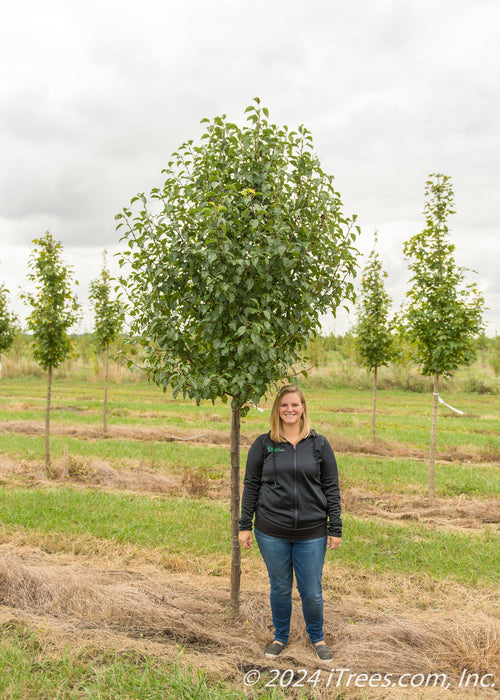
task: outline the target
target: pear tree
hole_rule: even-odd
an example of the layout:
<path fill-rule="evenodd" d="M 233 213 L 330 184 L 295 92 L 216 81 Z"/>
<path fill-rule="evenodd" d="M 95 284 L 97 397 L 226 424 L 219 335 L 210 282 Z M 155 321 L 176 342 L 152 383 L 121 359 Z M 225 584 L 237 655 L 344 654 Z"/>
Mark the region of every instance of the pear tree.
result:
<path fill-rule="evenodd" d="M 27 292 L 21 296 L 31 309 L 26 321 L 28 330 L 32 333 L 32 353 L 35 360 L 47 373 L 47 395 L 45 421 L 45 465 L 48 476 L 54 477 L 50 453 L 50 417 L 53 371 L 69 356 L 73 349 L 73 343 L 68 333 L 69 329 L 79 320 L 79 305 L 72 287 L 72 269 L 62 260 L 62 244 L 47 231 L 43 237 L 33 240 L 34 247 L 28 263 L 30 271 L 28 275 L 29 281 L 35 285 L 35 291 Z"/>
<path fill-rule="evenodd" d="M 123 328 L 124 318 L 123 307 L 119 300 L 113 297 L 112 293 L 111 276 L 106 263 L 106 251 L 104 251 L 103 266 L 99 277 L 91 281 L 89 291 L 89 299 L 93 305 L 95 320 L 94 338 L 98 351 L 104 352 L 105 370 L 103 412 L 103 435 L 107 438 L 107 406 L 109 371 L 109 355 L 110 345 L 118 336 Z"/>
<path fill-rule="evenodd" d="M 421 374 L 433 378 L 433 400 L 429 462 L 429 499 L 432 506 L 435 502 L 435 463 L 437 410 L 439 398 L 439 379 L 448 377 L 461 366 L 470 364 L 476 355 L 476 339 L 483 329 L 484 298 L 476 283 L 467 281 L 465 268 L 457 266 L 454 257 L 455 245 L 451 242 L 447 218 L 454 213 L 454 196 L 450 176 L 437 173 L 429 176 L 425 189 L 425 208 L 426 224 L 424 229 L 404 243 L 404 251 L 412 276 L 410 281 L 412 285 L 406 295 L 407 302 L 403 311 L 403 329 L 416 349 L 414 358 L 419 365 Z"/>
<path fill-rule="evenodd" d="M 314 151 L 311 133 L 302 125 L 296 131 L 270 122 L 268 110 L 256 98 L 246 110 L 247 119 L 243 126 L 228 121 L 225 115 L 201 121 L 205 129 L 198 144 L 189 139 L 176 151 L 164 172 L 164 184 L 134 198 L 116 218 L 127 246 L 120 260 L 127 272 L 121 279 L 128 300 L 127 313 L 131 320 L 131 333 L 142 344 L 144 369 L 158 386 L 196 401 L 231 402 L 231 607 L 235 612 L 239 607 L 240 563 L 238 528 L 240 485 L 240 421 L 252 404 L 257 405 L 270 389 L 293 373 L 308 339 L 320 328 L 320 316 L 354 297 L 353 282 L 357 263 L 354 245 L 358 230 L 354 217 L 346 218 L 332 176 L 325 173 Z"/>
<path fill-rule="evenodd" d="M 354 329 L 355 345 L 360 355 L 362 363 L 368 371 L 373 373 L 372 426 L 371 424 L 372 439 L 376 440 L 376 418 L 377 380 L 378 368 L 387 364 L 396 357 L 396 352 L 393 334 L 393 322 L 388 318 L 392 301 L 385 288 L 384 281 L 387 275 L 383 268 L 379 253 L 376 251 L 377 233 L 374 238 L 374 246 L 369 256 L 361 278 L 359 298 L 357 308 L 357 322 Z"/>

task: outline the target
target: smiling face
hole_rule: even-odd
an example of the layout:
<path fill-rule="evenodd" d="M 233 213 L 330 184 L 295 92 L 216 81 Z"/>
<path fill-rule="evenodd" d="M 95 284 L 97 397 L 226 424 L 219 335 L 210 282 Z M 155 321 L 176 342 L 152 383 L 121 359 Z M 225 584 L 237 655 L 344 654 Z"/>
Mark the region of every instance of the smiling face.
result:
<path fill-rule="evenodd" d="M 282 422 L 283 426 L 299 426 L 301 417 L 304 412 L 304 406 L 298 393 L 295 392 L 285 393 L 280 402 L 279 409 L 279 415 Z"/>

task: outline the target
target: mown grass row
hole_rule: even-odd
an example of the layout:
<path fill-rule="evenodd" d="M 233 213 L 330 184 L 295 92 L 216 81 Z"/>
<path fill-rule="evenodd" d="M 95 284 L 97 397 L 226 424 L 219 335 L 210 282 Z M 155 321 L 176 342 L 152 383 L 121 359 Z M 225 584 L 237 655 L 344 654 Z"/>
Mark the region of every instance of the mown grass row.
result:
<path fill-rule="evenodd" d="M 143 383 L 139 385 L 117 385 L 110 389 L 108 424 L 166 427 L 184 430 L 229 432 L 230 412 L 228 406 L 220 403 L 197 406 L 191 402 L 173 398 L 170 392 L 164 394 L 156 387 Z M 466 415 L 460 416 L 441 406 L 438 427 L 438 450 L 468 446 L 500 455 L 500 437 L 498 433 L 498 402 L 496 396 L 480 396 L 469 394 L 446 395 L 448 402 L 464 411 Z M 340 435 L 354 441 L 368 439 L 371 434 L 371 397 L 368 393 L 349 389 L 313 390 L 308 395 L 308 404 L 313 423 L 320 432 L 325 432 L 334 444 Z M 377 424 L 378 437 L 383 440 L 419 448 L 427 448 L 429 441 L 432 395 L 385 391 L 379 393 Z M 60 382 L 54 387 L 52 419 L 55 423 L 70 423 L 74 425 L 100 425 L 102 420 L 101 387 L 75 382 Z M 2 420 L 44 420 L 45 387 L 42 381 L 3 380 L 0 386 L 0 408 Z M 243 433 L 253 434 L 268 431 L 269 403 L 264 414 L 252 409 L 243 421 Z"/>
<path fill-rule="evenodd" d="M 338 458 L 341 482 L 344 487 L 358 487 L 377 493 L 411 495 L 428 493 L 428 465 L 426 461 L 403 458 L 387 458 L 370 455 L 362 455 L 342 454 Z M 494 465 L 461 464 L 440 462 L 435 467 L 436 494 L 442 498 L 463 495 L 486 498 L 500 495 L 500 469 Z"/>
<path fill-rule="evenodd" d="M 4 536 L 19 529 L 39 534 L 50 533 L 80 538 L 89 536 L 119 544 L 129 544 L 160 550 L 168 554 L 199 557 L 217 555 L 230 556 L 229 511 L 226 503 L 206 499 L 164 498 L 68 489 L 1 489 L 0 493 L 0 507 Z M 426 573 L 438 580 L 450 577 L 462 583 L 473 585 L 481 580 L 489 584 L 498 583 L 500 570 L 500 534 L 487 530 L 478 533 L 432 530 L 426 526 L 414 523 L 402 525 L 378 522 L 345 514 L 343 545 L 330 559 L 346 565 L 379 572 Z M 249 556 L 258 556 L 255 548 Z"/>
<path fill-rule="evenodd" d="M 227 447 L 192 443 L 144 441 L 119 439 L 91 440 L 66 436 L 53 435 L 51 439 L 51 454 L 54 459 L 63 459 L 66 454 L 89 461 L 89 470 L 92 471 L 92 458 L 97 458 L 107 462 L 118 470 L 138 466 L 160 472 L 178 473 L 184 471 L 191 471 L 210 479 L 229 479 L 229 453 Z M 413 494 L 426 493 L 428 481 L 428 467 L 425 461 L 400 457 L 388 458 L 369 455 L 358 455 L 337 453 L 341 481 L 344 487 L 358 487 L 375 492 Z M 439 497 L 456 496 L 462 494 L 484 498 L 500 495 L 500 469 L 494 465 L 465 463 L 467 464 L 446 463 L 436 464 L 436 490 Z M 40 460 L 44 448 L 43 437 L 0 432 L 0 452 L 16 460 Z M 240 455 L 243 474 L 247 449 L 242 449 Z"/>
<path fill-rule="evenodd" d="M 235 685 L 221 682 L 217 677 L 205 674 L 193 668 L 182 659 L 182 649 L 179 647 L 179 661 L 172 663 L 157 660 L 154 656 L 132 651 L 120 653 L 103 651 L 98 649 L 84 651 L 74 654 L 68 650 L 48 658 L 43 652 L 41 633 L 31 631 L 21 624 L 11 624 L 0 631 L 0 697 L 4 700 L 18 700 L 23 697 L 32 700 L 81 700 L 85 698 L 92 700 L 151 700 L 161 698 L 175 698 L 179 700 L 240 700 L 242 695 Z M 284 697 L 273 690 L 258 697 L 268 700 Z"/>
<path fill-rule="evenodd" d="M 66 436 L 51 435 L 51 457 L 56 458 L 69 454 L 76 457 L 97 458 L 107 461 L 116 468 L 128 466 L 132 463 L 154 469 L 164 468 L 171 469 L 181 467 L 204 471 L 212 478 L 219 478 L 223 476 L 229 463 L 228 447 L 208 445 L 196 445 L 179 442 L 164 442 L 129 440 L 123 439 L 91 440 Z M 24 435 L 13 433 L 0 433 L 0 453 L 16 459 L 37 460 L 44 454 L 43 450 L 44 438 L 40 436 Z"/>

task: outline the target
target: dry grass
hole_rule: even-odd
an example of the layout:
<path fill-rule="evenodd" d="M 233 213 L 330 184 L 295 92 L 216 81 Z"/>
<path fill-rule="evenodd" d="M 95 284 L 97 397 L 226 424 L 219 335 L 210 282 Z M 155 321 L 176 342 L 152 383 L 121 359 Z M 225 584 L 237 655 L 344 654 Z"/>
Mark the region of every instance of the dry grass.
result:
<path fill-rule="evenodd" d="M 104 362 L 90 363 L 77 360 L 70 358 L 63 362 L 54 372 L 54 379 L 64 378 L 68 376 L 94 383 L 103 383 L 105 375 Z M 47 373 L 28 355 L 22 355 L 14 350 L 7 354 L 2 360 L 2 378 L 45 377 Z M 108 379 L 110 383 L 120 384 L 125 381 L 130 384 L 144 381 L 144 373 L 140 371 L 131 372 L 125 365 L 118 362 L 110 361 L 108 371 Z"/>
<path fill-rule="evenodd" d="M 45 556 L 37 561 L 26 562 L 15 556 L 4 555 L 0 561 L 0 600 L 13 608 L 57 618 L 71 618 L 86 627 L 113 629 L 134 636 L 164 636 L 182 643 L 219 644 L 216 634 L 212 636 L 205 622 L 213 616 L 218 617 L 221 613 L 221 606 L 216 601 L 200 599 L 198 590 L 158 584 L 158 571 L 150 570 L 149 574 L 131 570 L 98 569 L 94 567 L 55 563 Z M 213 629 L 217 630 L 218 625 L 213 623 Z"/>
<path fill-rule="evenodd" d="M 266 660 L 261 651 L 272 635 L 266 573 L 262 560 L 244 556 L 240 616 L 235 620 L 228 613 L 230 564 L 227 556 L 189 557 L 97 538 L 30 531 L 18 528 L 0 533 L 0 628 L 24 619 L 30 629 L 39 631 L 42 656 L 57 655 L 62 650 L 99 656 L 103 649 L 125 651 L 130 649 L 173 660 L 181 654 L 206 672 L 243 687 L 241 678 L 247 669 L 317 669 L 315 656 L 310 648 L 300 612 L 300 602 L 295 592 L 291 642 L 278 661 Z M 457 681 L 464 668 L 477 673 L 493 673 L 500 685 L 500 604 L 497 591 L 483 583 L 473 588 L 448 580 L 436 581 L 422 572 L 379 574 L 357 571 L 330 563 L 324 568 L 325 634 L 334 651 L 334 667 L 365 673 L 447 673 L 451 682 Z M 123 462 L 118 470 L 100 459 L 66 454 L 54 461 L 56 476 L 50 488 L 72 484 L 74 488 L 216 498 L 229 497 L 228 481 L 208 478 L 204 473 L 178 469 L 173 473 Z M 358 488 L 343 488 L 344 510 L 377 520 L 423 523 L 431 528 L 498 529 L 500 516 L 499 500 L 482 500 L 463 497 L 440 499 L 432 509 L 423 494 L 378 494 Z M 0 484 L 5 487 L 47 484 L 47 477 L 42 462 L 18 462 L 0 455 Z M 342 692 L 342 699 L 463 698 L 459 689 L 369 689 L 365 693 L 351 687 Z M 345 440 L 336 451 L 427 459 L 427 453 L 383 442 Z M 160 427 L 109 426 L 110 437 L 165 441 L 173 434 Z M 100 439 L 102 427 L 52 423 L 54 434 Z M 25 434 L 44 434 L 42 421 L 11 421 L 0 426 L 0 430 Z M 229 434 L 215 430 L 221 418 L 213 414 L 214 428 L 195 441 L 229 446 Z M 495 698 L 496 690 L 469 690 L 467 697 Z M 316 689 L 314 698 L 337 698 L 338 689 Z M 175 430 L 176 439 L 192 438 L 194 432 Z M 478 453 L 459 457 L 477 461 Z M 245 435 L 245 444 L 256 436 Z M 285 697 L 296 697 L 290 688 Z M 451 453 L 440 458 L 458 458 Z"/>
<path fill-rule="evenodd" d="M 68 482 L 78 485 L 95 487 L 110 491 L 123 491 L 180 496 L 207 497 L 229 499 L 229 478 L 211 479 L 201 472 L 185 468 L 174 473 L 162 472 L 148 468 L 141 464 L 130 464 L 128 468 L 116 469 L 105 461 L 95 457 L 75 456 L 67 453 L 53 461 L 54 479 L 50 479 L 50 486 L 67 486 Z M 475 530 L 487 527 L 498 529 L 500 522 L 500 503 L 498 499 L 477 499 L 460 496 L 453 498 L 437 499 L 435 507 L 429 508 L 427 496 L 367 492 L 358 487 L 345 487 L 342 491 L 342 503 L 344 511 L 359 515 L 368 516 L 395 522 L 419 522 L 442 528 Z M 33 486 L 47 484 L 48 480 L 44 466 L 40 461 L 24 461 L 17 463 L 4 456 L 0 456 L 0 484 L 23 485 L 29 484 Z"/>
<path fill-rule="evenodd" d="M 34 487 L 50 484 L 50 488 L 67 486 L 69 482 L 76 486 L 97 488 L 112 492 L 125 492 L 142 493 L 154 495 L 206 497 L 216 499 L 229 497 L 229 479 L 212 479 L 199 472 L 187 468 L 177 469 L 176 473 L 160 472 L 144 465 L 131 462 L 117 470 L 107 462 L 95 457 L 75 456 L 65 452 L 62 457 L 53 459 L 53 478 L 49 479 L 43 463 L 36 460 L 24 460 L 17 462 L 0 454 L 0 484 L 25 487 L 27 485 Z"/>
<path fill-rule="evenodd" d="M 230 446 L 230 434 L 215 430 L 211 431 L 204 430 L 201 436 L 196 435 L 189 431 L 175 430 L 154 426 L 108 425 L 108 438 L 150 441 L 172 441 L 176 439 L 183 441 L 195 441 L 199 443 Z M 102 439 L 102 427 L 97 425 L 81 425 L 51 422 L 51 434 L 91 439 Z M 0 423 L 0 432 L 30 435 L 44 435 L 45 425 L 43 421 L 29 420 L 21 420 L 17 421 L 5 421 Z M 241 435 L 241 445 L 251 444 L 252 440 L 249 436 Z"/>
<path fill-rule="evenodd" d="M 230 446 L 230 432 L 217 430 L 203 430 L 203 434 L 195 433 L 191 430 L 184 430 L 150 426 L 108 425 L 108 438 L 161 442 L 177 440 L 206 444 Z M 413 448 L 407 445 L 378 439 L 374 441 L 369 438 L 359 438 L 354 439 L 341 435 L 336 435 L 334 441 L 336 453 L 367 454 L 382 457 L 428 459 L 428 449 Z M 436 458 L 446 462 L 478 462 L 482 461 L 500 463 L 500 455 L 495 448 L 464 448 L 453 447 L 438 453 Z M 77 438 L 98 439 L 102 438 L 102 427 L 98 425 L 80 425 L 67 423 L 51 422 L 51 434 L 68 436 Z M 43 435 L 45 430 L 44 422 L 33 420 L 11 420 L 0 423 L 0 432 L 33 435 Z M 241 446 L 250 446 L 259 433 L 245 433 L 240 436 Z M 218 422 L 221 418 L 212 416 L 208 419 L 212 422 Z M 328 438 L 329 426 L 325 426 L 325 433 Z M 71 406 L 64 409 L 71 410 Z"/>
<path fill-rule="evenodd" d="M 110 646 L 119 651 L 132 647 L 138 651 L 174 658 L 180 648 L 203 669 L 233 683 L 241 682 L 243 671 L 255 668 L 268 672 L 271 668 L 312 670 L 318 666 L 308 643 L 296 593 L 291 642 L 279 660 L 270 662 L 261 653 L 271 634 L 267 578 L 261 562 L 244 561 L 241 613 L 236 620 L 228 614 L 228 576 L 212 577 L 202 574 L 174 574 L 150 565 L 128 567 L 97 557 L 78 562 L 71 556 L 50 556 L 39 551 L 23 549 L 10 545 L 0 549 L 0 621 L 24 620 L 34 629 L 43 630 L 42 637 L 67 641 L 72 634 L 71 649 L 75 651 L 91 645 L 101 649 Z M 335 652 L 334 668 L 347 668 L 357 673 L 426 674 L 439 672 L 447 674 L 450 682 L 457 682 L 464 668 L 480 673 L 500 673 L 500 620 L 480 609 L 485 603 L 480 592 L 474 601 L 465 599 L 472 594 L 457 586 L 455 606 L 445 583 L 435 602 L 449 601 L 448 607 L 423 613 L 415 607 L 413 598 L 418 597 L 418 586 L 409 582 L 397 596 L 398 577 L 391 577 L 393 590 L 387 586 L 389 579 L 381 580 L 377 599 L 377 580 L 372 580 L 368 589 L 364 580 L 351 573 L 332 571 L 325 581 L 325 635 Z M 401 689 L 399 695 L 384 695 L 380 687 L 370 698 L 395 697 L 413 697 Z M 332 691 L 319 688 L 314 697 L 332 697 Z M 439 689 L 426 689 L 426 697 L 439 696 Z M 351 688 L 343 697 L 364 697 Z M 461 697 L 449 689 L 446 697 Z M 461 602 L 461 613 L 456 615 L 457 604 Z"/>
<path fill-rule="evenodd" d="M 480 627 L 481 620 L 474 621 L 477 627 L 472 631 L 462 624 L 458 625 L 451 620 L 444 628 L 431 622 L 416 621 L 412 619 L 397 619 L 377 624 L 364 622 L 352 625 L 342 634 L 340 642 L 337 646 L 337 657 L 343 658 L 353 668 L 362 668 L 365 673 L 391 673 L 395 675 L 422 673 L 426 675 L 438 671 L 458 679 L 464 667 L 483 674 L 490 672 L 492 668 L 498 669 L 499 661 L 499 631 L 489 620 L 483 620 L 484 627 Z"/>
<path fill-rule="evenodd" d="M 227 556 L 223 554 L 208 556 L 195 555 L 187 556 L 175 553 L 167 553 L 164 549 L 108 540 L 90 535 L 80 535 L 49 532 L 41 532 L 25 529 L 0 529 L 0 546 L 4 548 L 13 547 L 16 551 L 21 550 L 30 553 L 35 550 L 51 556 L 55 555 L 59 560 L 69 555 L 71 564 L 75 558 L 79 561 L 83 560 L 106 565 L 111 563 L 118 568 L 154 566 L 157 570 L 171 572 L 187 572 L 198 575 L 203 571 L 209 576 L 229 575 L 230 565 Z"/>
<path fill-rule="evenodd" d="M 497 530 L 500 523 L 500 501 L 496 499 L 479 500 L 466 498 L 462 495 L 455 498 L 437 499 L 435 506 L 429 507 L 428 497 L 411 496 L 400 494 L 379 494 L 372 492 L 367 493 L 358 488 L 347 488 L 342 490 L 342 498 L 343 508 L 350 513 L 361 515 L 368 515 L 390 521 L 414 521 L 436 526 L 464 529 L 484 529 L 484 525 L 490 525 Z"/>

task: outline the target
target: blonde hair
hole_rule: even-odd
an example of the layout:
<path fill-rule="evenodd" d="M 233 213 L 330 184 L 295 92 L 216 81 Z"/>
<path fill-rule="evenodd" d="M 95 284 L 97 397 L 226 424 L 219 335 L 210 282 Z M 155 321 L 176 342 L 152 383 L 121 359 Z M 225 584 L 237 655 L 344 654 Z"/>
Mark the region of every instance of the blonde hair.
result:
<path fill-rule="evenodd" d="M 286 439 L 283 433 L 282 422 L 280 416 L 280 405 L 282 400 L 285 395 L 292 393 L 298 394 L 304 410 L 300 419 L 301 430 L 299 436 L 299 441 L 310 435 L 310 427 L 305 398 L 300 388 L 295 385 L 290 384 L 282 386 L 273 403 L 270 417 L 271 439 L 276 442 L 285 442 Z"/>

